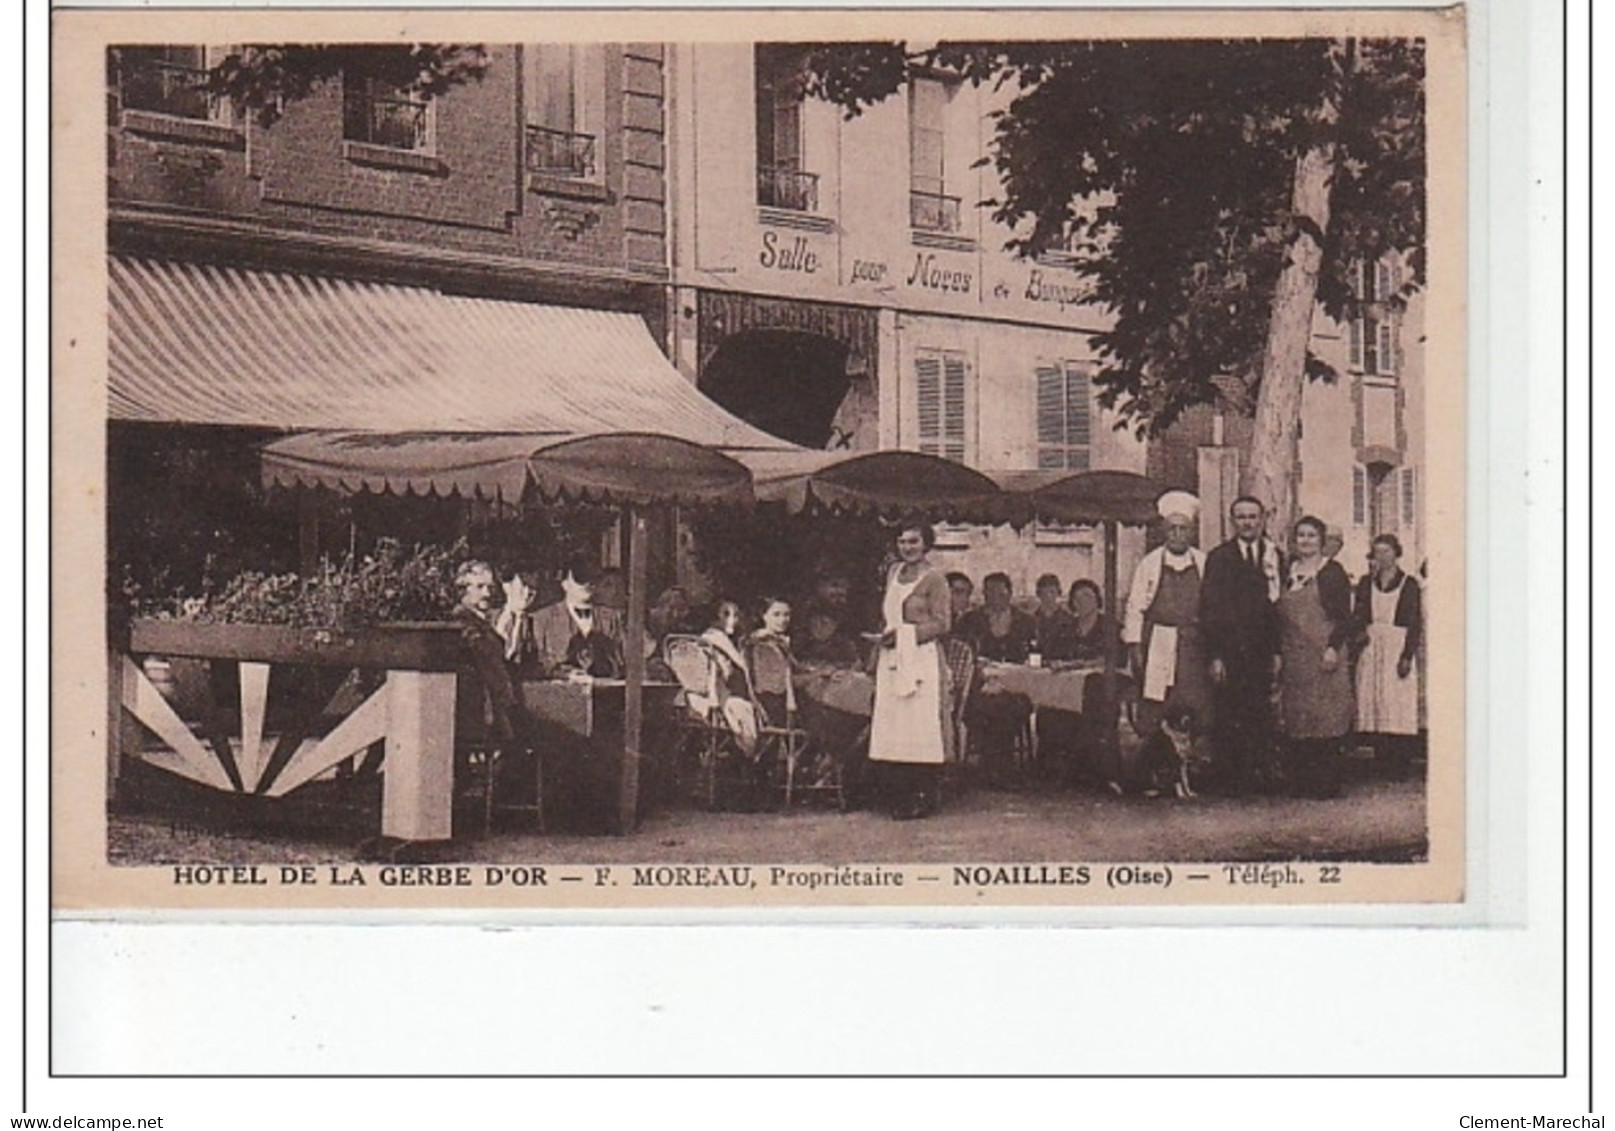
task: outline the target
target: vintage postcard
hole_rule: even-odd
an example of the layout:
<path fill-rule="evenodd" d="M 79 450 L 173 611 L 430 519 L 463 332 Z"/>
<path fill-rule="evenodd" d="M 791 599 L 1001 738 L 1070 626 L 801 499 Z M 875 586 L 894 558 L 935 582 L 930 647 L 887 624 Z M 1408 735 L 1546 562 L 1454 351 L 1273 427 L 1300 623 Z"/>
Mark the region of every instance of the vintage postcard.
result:
<path fill-rule="evenodd" d="M 1475 814 L 1465 808 L 1465 18 L 1443 10 L 702 12 L 71 10 L 54 14 L 52 873 L 57 912 L 385 910 L 971 909 L 1462 904 Z"/>

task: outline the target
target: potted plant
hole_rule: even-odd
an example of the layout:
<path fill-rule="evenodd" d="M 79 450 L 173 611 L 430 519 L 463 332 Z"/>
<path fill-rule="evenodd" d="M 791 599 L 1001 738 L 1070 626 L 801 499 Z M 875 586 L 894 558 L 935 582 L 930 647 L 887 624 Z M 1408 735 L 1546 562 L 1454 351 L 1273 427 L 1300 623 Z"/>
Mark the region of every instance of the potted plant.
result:
<path fill-rule="evenodd" d="M 455 670 L 462 658 L 460 636 L 448 617 L 453 606 L 452 570 L 466 555 L 465 545 L 405 547 L 397 540 L 382 540 L 374 552 L 361 558 L 351 554 L 338 564 L 325 558 L 312 576 L 241 571 L 216 591 L 193 597 L 177 593 L 157 602 L 137 602 L 129 624 L 128 651 L 138 655 L 185 656 L 210 659 L 436 671 Z"/>

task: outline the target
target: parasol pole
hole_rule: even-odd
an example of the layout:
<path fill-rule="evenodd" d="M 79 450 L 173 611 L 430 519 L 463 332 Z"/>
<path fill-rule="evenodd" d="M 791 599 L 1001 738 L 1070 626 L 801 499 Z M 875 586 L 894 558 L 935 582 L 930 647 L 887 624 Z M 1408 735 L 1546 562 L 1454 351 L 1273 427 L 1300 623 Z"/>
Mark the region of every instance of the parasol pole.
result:
<path fill-rule="evenodd" d="M 1118 541 L 1119 522 L 1112 517 L 1102 521 L 1104 572 L 1104 590 L 1105 612 L 1114 624 L 1120 624 L 1120 612 L 1118 608 Z M 1116 642 L 1108 639 L 1105 643 L 1103 678 L 1105 709 L 1108 717 L 1105 722 L 1105 742 L 1114 750 L 1119 748 L 1119 714 L 1113 710 L 1117 702 Z"/>
<path fill-rule="evenodd" d="M 643 692 L 646 669 L 645 649 L 648 522 L 642 506 L 633 503 L 624 511 L 628 522 L 628 602 L 625 649 L 625 699 L 623 760 L 619 780 L 618 810 L 616 826 L 618 834 L 632 833 L 637 826 L 643 723 Z"/>

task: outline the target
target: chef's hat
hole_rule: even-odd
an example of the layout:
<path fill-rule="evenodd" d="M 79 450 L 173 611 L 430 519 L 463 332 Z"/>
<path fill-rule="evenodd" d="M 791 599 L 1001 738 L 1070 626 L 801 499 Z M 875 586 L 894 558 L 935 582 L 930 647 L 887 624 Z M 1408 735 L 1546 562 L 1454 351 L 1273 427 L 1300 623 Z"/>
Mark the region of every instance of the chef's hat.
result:
<path fill-rule="evenodd" d="M 1157 504 L 1158 511 L 1163 519 L 1179 518 L 1192 523 L 1197 520 L 1200 508 L 1199 500 L 1191 493 L 1179 490 L 1172 490 L 1162 495 Z"/>

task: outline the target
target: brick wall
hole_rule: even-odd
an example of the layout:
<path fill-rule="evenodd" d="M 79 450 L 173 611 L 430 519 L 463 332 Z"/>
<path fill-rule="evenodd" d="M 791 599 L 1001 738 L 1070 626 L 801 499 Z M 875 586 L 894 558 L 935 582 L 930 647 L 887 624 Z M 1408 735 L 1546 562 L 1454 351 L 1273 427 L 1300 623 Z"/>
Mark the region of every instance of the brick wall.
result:
<path fill-rule="evenodd" d="M 600 135 L 595 144 L 601 176 L 583 184 L 527 176 L 522 159 L 521 51 L 512 45 L 490 47 L 491 65 L 483 80 L 458 87 L 439 98 L 432 110 L 434 143 L 426 153 L 396 155 L 343 141 L 341 83 L 332 82 L 287 107 L 283 118 L 267 131 L 249 122 L 236 129 L 113 112 L 109 128 L 109 194 L 112 201 L 261 222 L 270 227 L 558 264 L 577 264 L 642 279 L 665 271 L 664 97 L 662 48 L 655 44 L 606 48 Z"/>

